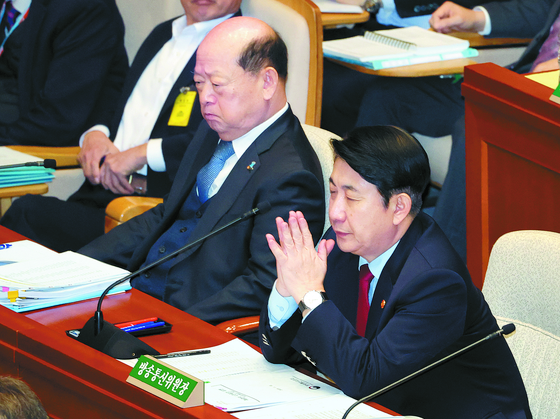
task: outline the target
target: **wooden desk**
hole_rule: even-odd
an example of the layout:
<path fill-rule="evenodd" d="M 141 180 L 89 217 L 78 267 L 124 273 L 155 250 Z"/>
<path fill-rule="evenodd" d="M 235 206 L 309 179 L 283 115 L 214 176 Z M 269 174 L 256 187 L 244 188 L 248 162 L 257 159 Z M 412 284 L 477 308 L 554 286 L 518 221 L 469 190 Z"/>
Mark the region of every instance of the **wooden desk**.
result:
<path fill-rule="evenodd" d="M 466 65 L 476 64 L 476 62 L 468 58 L 464 58 L 458 59 L 411 65 L 385 69 L 379 70 L 375 70 L 358 65 L 332 59 L 329 58 L 329 60 L 366 74 L 389 77 L 421 77 L 441 75 L 445 75 L 462 74 Z"/>
<path fill-rule="evenodd" d="M 332 59 L 330 60 L 360 72 L 367 74 L 389 77 L 421 77 L 445 75 L 463 74 L 465 66 L 476 64 L 475 60 L 468 58 L 442 61 L 398 67 L 379 70 L 375 70 L 349 63 Z M 471 48 L 499 48 L 528 45 L 531 39 L 519 38 L 487 38 L 482 36 L 477 33 L 455 32 L 448 35 L 468 40 Z"/>
<path fill-rule="evenodd" d="M 185 409 L 181 409 L 126 382 L 131 367 L 65 336 L 65 330 L 81 328 L 96 310 L 97 300 L 93 299 L 57 307 L 25 313 L 16 313 L 0 305 L 0 374 L 8 374 L 20 377 L 38 394 L 51 418 L 56 419 L 121 419 L 125 418 L 144 419 L 198 418 L 202 419 L 227 418 L 233 417 L 209 405 Z M 157 316 L 174 325 L 172 331 L 166 334 L 143 337 L 143 341 L 162 353 L 218 345 L 234 338 L 230 335 L 186 313 L 134 289 L 123 294 L 107 296 L 103 304 L 104 318 L 111 323 L 153 316 Z M 0 243 L 19 240 L 25 237 L 0 226 Z M 372 403 L 375 407 L 389 413 L 393 412 Z"/>
<path fill-rule="evenodd" d="M 364 11 L 361 13 L 321 13 L 322 23 L 325 29 L 333 28 L 339 26 L 365 22 L 369 20 L 370 16 L 368 12 Z"/>
<path fill-rule="evenodd" d="M 4 215 L 4 214 L 8 209 L 11 206 L 12 198 L 22 196 L 26 194 L 44 194 L 48 192 L 48 186 L 45 182 L 40 184 L 36 184 L 16 186 L 3 188 L 0 188 L 0 216 Z"/>
<path fill-rule="evenodd" d="M 560 219 L 558 212 L 560 201 L 560 105 L 548 100 L 553 90 L 506 69 L 490 63 L 466 67 L 462 90 L 465 100 L 466 144 L 467 252 L 467 264 L 474 283 L 481 288 L 492 246 L 501 235 L 511 231 L 526 229 L 546 230 L 560 232 Z"/>

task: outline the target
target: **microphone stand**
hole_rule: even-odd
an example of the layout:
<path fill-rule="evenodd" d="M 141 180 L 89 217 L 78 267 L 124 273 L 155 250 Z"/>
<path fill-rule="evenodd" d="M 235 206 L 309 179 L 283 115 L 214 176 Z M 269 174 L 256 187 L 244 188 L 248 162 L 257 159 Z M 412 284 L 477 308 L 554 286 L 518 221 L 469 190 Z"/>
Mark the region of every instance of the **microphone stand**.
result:
<path fill-rule="evenodd" d="M 479 340 L 445 357 L 411 374 L 377 391 L 360 399 L 350 406 L 344 414 L 342 419 L 346 419 L 349 414 L 357 405 L 379 396 L 392 389 L 429 370 L 466 352 L 484 342 L 492 339 L 503 334 L 507 337 L 515 331 L 515 325 L 511 323 L 503 326 L 503 328 L 498 330 Z"/>
<path fill-rule="evenodd" d="M 101 295 L 98 301 L 97 309 L 93 317 L 88 320 L 82 329 L 77 340 L 85 344 L 117 358 L 134 358 L 144 354 L 151 354 L 155 355 L 159 354 L 158 352 L 130 334 L 119 329 L 104 320 L 101 308 L 104 299 L 111 289 L 132 278 L 139 275 L 152 268 L 171 259 L 179 254 L 192 248 L 207 239 L 240 222 L 259 213 L 267 212 L 271 207 L 269 202 L 263 202 L 256 207 L 221 227 L 200 238 L 153 262 L 127 275 L 108 286 Z M 103 339 L 99 338 L 105 328 L 110 329 Z M 119 347 L 113 351 L 114 345 Z M 133 340 L 138 342 L 133 344 Z"/>

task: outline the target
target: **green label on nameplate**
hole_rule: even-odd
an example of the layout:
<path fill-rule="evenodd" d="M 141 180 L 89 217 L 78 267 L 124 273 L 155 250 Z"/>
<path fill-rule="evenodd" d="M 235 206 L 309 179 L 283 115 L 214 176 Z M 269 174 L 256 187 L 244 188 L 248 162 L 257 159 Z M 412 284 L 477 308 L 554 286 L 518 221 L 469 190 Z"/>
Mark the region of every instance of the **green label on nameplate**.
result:
<path fill-rule="evenodd" d="M 560 84 L 554 91 L 550 98 L 549 99 L 554 102 L 560 104 Z"/>
<path fill-rule="evenodd" d="M 141 356 L 134 367 L 129 376 L 138 380 L 149 386 L 185 403 L 199 382 L 186 376 L 169 367 L 158 362 L 151 358 L 145 356 Z"/>

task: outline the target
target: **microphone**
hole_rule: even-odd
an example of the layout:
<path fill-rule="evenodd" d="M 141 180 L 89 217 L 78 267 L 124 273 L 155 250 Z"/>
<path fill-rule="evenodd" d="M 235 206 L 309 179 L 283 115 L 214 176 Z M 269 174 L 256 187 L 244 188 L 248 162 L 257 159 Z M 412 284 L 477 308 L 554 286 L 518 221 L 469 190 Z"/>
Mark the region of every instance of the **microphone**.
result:
<path fill-rule="evenodd" d="M 46 159 L 43 161 L 30 162 L 4 165 L 0 166 L 0 170 L 2 169 L 6 169 L 22 167 L 38 167 L 36 166 L 42 167 L 56 169 L 56 160 L 52 159 Z"/>
<path fill-rule="evenodd" d="M 508 337 L 515 332 L 515 326 L 512 322 L 505 325 L 500 329 L 477 341 L 443 358 L 399 380 L 371 394 L 360 399 L 349 407 L 341 419 L 346 419 L 349 414 L 357 405 L 379 396 L 384 393 L 425 372 L 470 350 L 482 343 L 501 335 Z"/>
<path fill-rule="evenodd" d="M 158 265 L 167 261 L 181 253 L 190 249 L 211 237 L 240 222 L 258 214 L 266 213 L 271 207 L 269 201 L 265 201 L 258 204 L 258 206 L 240 216 L 221 227 L 161 258 L 131 273 L 109 285 L 100 296 L 94 316 L 89 319 L 81 330 L 77 340 L 112 357 L 122 359 L 128 359 L 137 358 L 142 355 L 159 355 L 159 353 L 144 342 L 110 323 L 104 320 L 101 308 L 105 296 L 116 286 Z"/>

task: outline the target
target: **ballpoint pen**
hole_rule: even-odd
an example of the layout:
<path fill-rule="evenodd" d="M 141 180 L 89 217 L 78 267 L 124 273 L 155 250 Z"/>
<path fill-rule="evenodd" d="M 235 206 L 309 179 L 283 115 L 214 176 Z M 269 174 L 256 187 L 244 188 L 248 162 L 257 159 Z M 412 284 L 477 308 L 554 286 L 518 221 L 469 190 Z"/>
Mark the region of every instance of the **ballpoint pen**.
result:
<path fill-rule="evenodd" d="M 180 357 L 196 355 L 208 354 L 212 351 L 208 349 L 205 349 L 201 350 L 194 350 L 190 351 L 176 352 L 165 354 L 160 355 L 156 355 L 153 357 L 157 359 L 168 358 Z"/>

